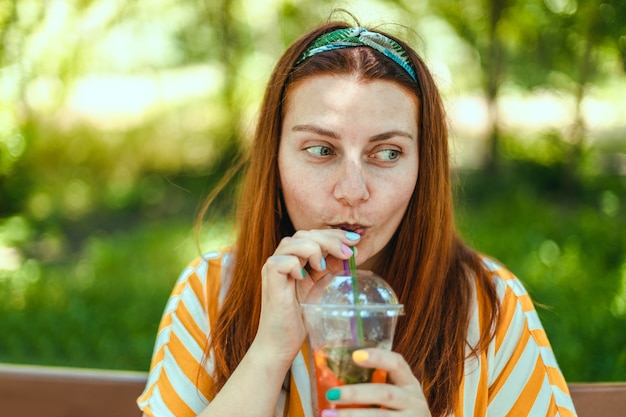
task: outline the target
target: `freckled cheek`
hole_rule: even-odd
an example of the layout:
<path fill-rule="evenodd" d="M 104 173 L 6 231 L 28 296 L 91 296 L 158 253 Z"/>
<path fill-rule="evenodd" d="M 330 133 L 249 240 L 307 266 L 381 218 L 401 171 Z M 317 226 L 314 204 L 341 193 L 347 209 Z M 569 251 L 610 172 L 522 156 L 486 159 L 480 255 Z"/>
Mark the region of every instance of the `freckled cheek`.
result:
<path fill-rule="evenodd" d="M 320 193 L 308 182 L 303 179 L 293 178 L 293 181 L 283 182 L 283 196 L 289 216 L 293 224 L 296 229 L 309 229 L 316 226 L 313 222 L 320 217 L 321 212 L 325 207 Z"/>
<path fill-rule="evenodd" d="M 387 202 L 387 211 L 390 216 L 397 218 L 401 218 L 406 210 L 415 188 L 415 183 L 411 181 L 408 181 L 403 183 L 397 183 L 393 186 L 393 182 L 388 182 L 385 189 L 390 191 L 383 200 Z"/>

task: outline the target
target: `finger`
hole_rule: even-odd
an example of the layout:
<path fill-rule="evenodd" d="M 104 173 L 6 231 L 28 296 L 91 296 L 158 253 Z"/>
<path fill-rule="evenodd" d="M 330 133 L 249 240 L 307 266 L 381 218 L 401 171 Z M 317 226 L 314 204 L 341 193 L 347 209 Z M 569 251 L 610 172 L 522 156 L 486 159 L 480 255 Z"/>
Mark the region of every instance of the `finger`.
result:
<path fill-rule="evenodd" d="M 290 256 L 298 258 L 299 267 L 301 268 L 308 264 L 313 268 L 317 270 L 324 270 L 326 266 L 325 263 L 325 253 L 319 241 L 313 240 L 311 236 L 308 237 L 295 235 L 291 237 L 286 237 L 282 239 L 275 251 L 274 256 Z"/>
<path fill-rule="evenodd" d="M 408 385 L 419 384 L 410 367 L 402 355 L 395 352 L 377 348 L 370 348 L 368 349 L 361 349 L 353 352 L 352 357 L 353 361 L 359 365 L 364 367 L 381 369 L 387 372 L 389 382 L 398 385 Z"/>
<path fill-rule="evenodd" d="M 306 278 L 306 273 L 299 258 L 294 256 L 280 255 L 271 255 L 266 261 L 263 267 L 262 274 L 265 276 L 276 274 L 282 275 L 297 280 L 301 280 Z"/>
<path fill-rule="evenodd" d="M 345 385 L 331 390 L 327 393 L 327 397 L 333 398 L 332 403 L 336 405 L 345 405 L 354 404 L 385 407 L 385 409 L 394 410 L 423 410 L 425 406 L 425 401 L 419 402 L 420 394 L 413 389 L 409 389 L 389 384 L 369 384 L 359 384 Z"/>
<path fill-rule="evenodd" d="M 310 267 L 318 271 L 323 271 L 327 269 L 326 257 L 329 255 L 340 260 L 348 259 L 353 253 L 348 244 L 355 245 L 358 241 L 360 236 L 352 232 L 347 232 L 336 229 L 327 229 L 323 230 L 318 230 L 298 231 L 293 236 L 283 238 L 279 244 L 275 252 L 276 255 L 291 255 L 299 257 L 303 266 L 308 263 Z"/>
<path fill-rule="evenodd" d="M 358 234 L 350 231 L 346 231 L 338 229 L 330 229 L 328 230 L 323 230 L 322 237 L 326 241 L 323 245 L 327 254 L 341 260 L 349 259 L 353 254 L 357 252 L 357 245 L 360 240 L 361 236 Z"/>
<path fill-rule="evenodd" d="M 398 415 L 397 411 L 393 410 L 387 410 L 376 407 L 371 408 L 366 408 L 352 409 L 348 408 L 344 409 L 332 409 L 322 410 L 321 417 L 394 417 Z"/>

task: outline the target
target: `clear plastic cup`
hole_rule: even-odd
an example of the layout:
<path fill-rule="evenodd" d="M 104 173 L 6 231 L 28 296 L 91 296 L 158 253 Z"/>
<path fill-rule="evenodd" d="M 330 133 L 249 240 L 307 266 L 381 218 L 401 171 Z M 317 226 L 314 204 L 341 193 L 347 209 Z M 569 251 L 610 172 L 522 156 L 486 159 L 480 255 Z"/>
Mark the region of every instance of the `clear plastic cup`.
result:
<path fill-rule="evenodd" d="M 337 386 L 370 382 L 383 384 L 386 380 L 386 372 L 378 369 L 365 368 L 353 363 L 352 352 L 359 349 L 374 347 L 391 350 L 397 319 L 404 312 L 403 305 L 399 304 L 396 294 L 386 282 L 371 271 L 357 270 L 354 278 L 346 274 L 329 274 L 317 282 L 307 295 L 301 305 L 313 357 L 312 382 L 313 409 L 319 414 L 323 409 L 349 407 L 368 407 L 363 405 L 335 406 L 326 399 L 326 391 Z"/>

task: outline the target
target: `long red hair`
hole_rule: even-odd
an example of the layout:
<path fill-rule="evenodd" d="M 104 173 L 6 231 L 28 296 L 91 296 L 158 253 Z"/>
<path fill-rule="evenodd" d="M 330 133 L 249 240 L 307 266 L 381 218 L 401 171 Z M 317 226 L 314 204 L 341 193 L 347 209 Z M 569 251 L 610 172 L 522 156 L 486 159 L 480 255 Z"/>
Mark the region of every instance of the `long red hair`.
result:
<path fill-rule="evenodd" d="M 284 104 L 292 87 L 303 79 L 324 73 L 339 74 L 354 74 L 365 80 L 385 79 L 395 82 L 418 98 L 419 160 L 420 173 L 410 203 L 398 229 L 386 248 L 388 255 L 373 269 L 390 283 L 405 306 L 406 316 L 399 321 L 393 349 L 402 354 L 421 383 L 433 416 L 443 416 L 452 412 L 457 400 L 461 382 L 474 279 L 478 290 L 486 300 L 486 313 L 492 326 L 485 326 L 478 345 L 469 347 L 474 354 L 486 347 L 493 336 L 492 331 L 498 315 L 498 304 L 495 290 L 478 254 L 462 243 L 455 230 L 449 167 L 448 140 L 445 112 L 433 78 L 420 57 L 403 42 L 388 35 L 404 47 L 417 75 L 417 83 L 397 64 L 370 48 L 364 47 L 340 49 L 316 55 L 295 66 L 298 59 L 312 42 L 322 34 L 348 26 L 342 23 L 329 23 L 313 30 L 295 42 L 279 60 L 270 78 L 261 107 L 257 128 L 248 152 L 247 170 L 241 191 L 237 217 L 239 232 L 236 245 L 235 262 L 230 289 L 221 309 L 210 342 L 215 369 L 212 397 L 219 392 L 248 350 L 256 334 L 261 310 L 261 267 L 272 254 L 281 238 L 294 232 L 282 201 L 277 160 Z"/>

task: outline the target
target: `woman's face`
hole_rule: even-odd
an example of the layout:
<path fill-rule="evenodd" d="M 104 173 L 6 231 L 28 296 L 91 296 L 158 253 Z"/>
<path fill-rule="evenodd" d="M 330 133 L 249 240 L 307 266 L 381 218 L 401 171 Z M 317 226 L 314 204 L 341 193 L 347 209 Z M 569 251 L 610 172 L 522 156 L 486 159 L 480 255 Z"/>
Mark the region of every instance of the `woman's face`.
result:
<path fill-rule="evenodd" d="M 368 269 L 375 258 L 387 244 L 396 230 L 405 212 L 416 184 L 418 173 L 418 154 L 417 99 L 397 84 L 387 81 L 363 81 L 349 75 L 323 75 L 313 77 L 295 85 L 288 91 L 278 155 L 278 161 L 283 195 L 288 214 L 296 230 L 341 228 L 353 230 L 362 236 L 358 246 L 357 265 Z"/>

